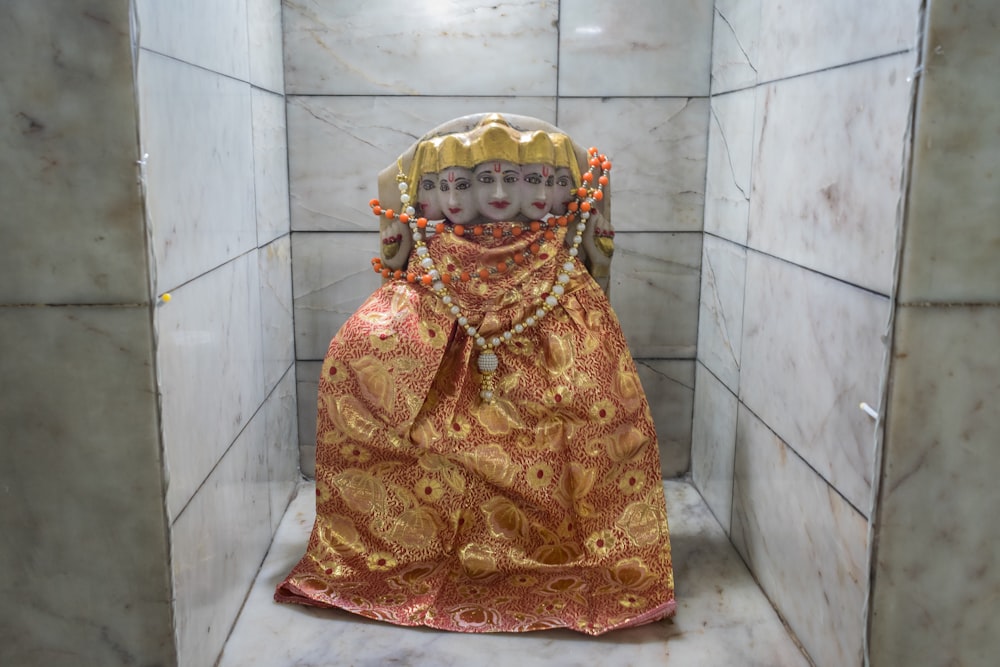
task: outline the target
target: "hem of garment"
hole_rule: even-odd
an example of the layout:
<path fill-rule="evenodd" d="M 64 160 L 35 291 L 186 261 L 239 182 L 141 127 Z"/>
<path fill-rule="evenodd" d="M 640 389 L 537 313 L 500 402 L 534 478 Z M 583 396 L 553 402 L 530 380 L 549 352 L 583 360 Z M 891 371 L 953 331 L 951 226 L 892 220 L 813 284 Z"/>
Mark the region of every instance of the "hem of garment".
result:
<path fill-rule="evenodd" d="M 283 604 L 294 604 L 329 609 L 338 609 L 365 618 L 404 627 L 426 627 L 445 631 L 476 634 L 495 633 L 503 633 L 518 634 L 548 630 L 567 629 L 593 636 L 598 636 L 609 632 L 631 628 L 671 618 L 676 614 L 676 600 L 673 598 L 655 608 L 613 626 L 598 629 L 586 626 L 575 625 L 568 621 L 563 624 L 536 628 L 505 628 L 491 625 L 460 627 L 453 623 L 440 622 L 434 615 L 428 617 L 426 611 L 422 621 L 408 621 L 364 613 L 366 610 L 354 610 L 334 604 L 317 601 L 306 594 L 293 584 L 286 581 L 275 590 L 274 601 Z"/>

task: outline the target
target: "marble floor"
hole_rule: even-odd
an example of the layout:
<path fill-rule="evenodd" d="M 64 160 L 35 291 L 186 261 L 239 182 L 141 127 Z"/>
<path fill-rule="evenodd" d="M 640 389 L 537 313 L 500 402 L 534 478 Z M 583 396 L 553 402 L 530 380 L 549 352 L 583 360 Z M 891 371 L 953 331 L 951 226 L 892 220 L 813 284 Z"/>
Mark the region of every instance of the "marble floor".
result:
<path fill-rule="evenodd" d="M 593 638 L 567 630 L 514 634 L 459 634 L 427 629 L 390 626 L 337 610 L 322 610 L 272 602 L 273 589 L 303 553 L 314 518 L 314 486 L 302 484 L 280 524 L 271 547 L 219 661 L 218 667 L 371 667 L 388 665 L 442 667 L 473 665 L 532 667 L 541 665 L 567 667 L 599 664 L 619 667 L 657 665 L 711 667 L 807 667 L 811 665 L 787 631 L 694 487 L 682 481 L 667 481 L 665 485 L 672 539 L 678 608 L 674 619 Z"/>

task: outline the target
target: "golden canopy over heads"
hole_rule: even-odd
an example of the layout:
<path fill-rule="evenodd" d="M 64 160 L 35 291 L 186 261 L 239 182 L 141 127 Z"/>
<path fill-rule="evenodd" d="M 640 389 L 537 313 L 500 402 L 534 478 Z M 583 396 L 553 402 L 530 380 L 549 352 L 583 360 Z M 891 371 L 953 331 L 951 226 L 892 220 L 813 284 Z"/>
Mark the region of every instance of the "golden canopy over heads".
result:
<path fill-rule="evenodd" d="M 580 184 L 580 170 L 570 137 L 560 133 L 549 133 L 539 130 L 520 131 L 513 127 L 499 114 L 490 114 L 482 119 L 472 130 L 448 134 L 428 139 L 418 144 L 408 171 L 407 180 L 411 197 L 421 176 L 426 173 L 438 173 L 444 169 L 456 166 L 471 169 L 485 161 L 501 160 L 519 164 L 549 164 L 556 168 L 566 167 L 571 170 L 575 186 Z"/>

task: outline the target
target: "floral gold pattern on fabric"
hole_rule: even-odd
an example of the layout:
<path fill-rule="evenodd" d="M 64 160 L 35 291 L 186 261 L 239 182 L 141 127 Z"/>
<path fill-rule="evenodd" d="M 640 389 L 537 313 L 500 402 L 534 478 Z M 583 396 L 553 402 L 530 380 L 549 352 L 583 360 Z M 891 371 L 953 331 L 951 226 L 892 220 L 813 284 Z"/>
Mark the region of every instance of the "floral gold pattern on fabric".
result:
<path fill-rule="evenodd" d="M 381 621 L 470 632 L 521 632 L 563 627 L 592 634 L 652 621 L 674 613 L 673 574 L 655 431 L 634 364 L 607 297 L 587 274 L 575 273 L 560 304 L 537 325 L 503 347 L 494 403 L 481 402 L 475 347 L 433 295 L 404 281 L 386 283 L 363 304 L 333 338 L 319 375 L 316 469 L 317 519 L 305 555 L 275 592 L 278 601 L 337 607 Z M 524 306 L 552 287 L 552 278 L 540 274 L 537 266 L 523 266 L 490 280 L 452 286 L 473 324 L 501 331 L 524 318 Z M 478 265 L 483 249 L 469 240 L 444 233 L 427 244 L 438 265 L 451 264 L 458 272 Z"/>
<path fill-rule="evenodd" d="M 379 410 L 386 411 L 391 409 L 395 401 L 395 386 L 392 377 L 382 362 L 372 357 L 355 360 L 351 364 L 351 368 L 358 379 L 359 386 L 365 399 Z"/>

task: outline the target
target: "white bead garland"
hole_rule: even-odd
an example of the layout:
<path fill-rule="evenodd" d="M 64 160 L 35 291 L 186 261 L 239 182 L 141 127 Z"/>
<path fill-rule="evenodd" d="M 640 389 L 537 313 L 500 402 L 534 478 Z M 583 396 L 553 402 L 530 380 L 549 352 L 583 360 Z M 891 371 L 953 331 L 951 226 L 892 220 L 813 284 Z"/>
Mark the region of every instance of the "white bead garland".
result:
<path fill-rule="evenodd" d="M 489 404 L 495 400 L 493 380 L 500 363 L 495 350 L 536 324 L 557 306 L 573 273 L 579 269 L 579 265 L 571 259 L 563 263 L 550 290 L 522 321 L 488 340 L 480 335 L 476 327 L 470 325 L 468 319 L 444 282 L 426 245 L 425 234 L 420 233 L 418 225 L 414 221 L 409 225 L 419 265 L 426 270 L 432 284 L 432 290 L 456 318 L 457 323 L 474 342 L 479 349 L 477 366 L 482 374 L 480 397 Z M 598 186 L 586 189 L 586 196 L 574 195 L 578 208 L 587 208 L 579 212 L 580 221 L 576 225 L 567 254 L 572 258 L 579 257 L 579 250 L 590 214 L 589 210 L 603 197 L 603 185 L 598 178 Z M 405 208 L 405 213 L 412 218 L 415 214 L 415 208 L 407 205 L 411 200 L 409 186 L 401 172 L 397 177 L 401 203 Z M 591 160 L 590 172 L 592 181 L 598 162 L 596 149 L 590 149 L 588 153 Z M 610 164 L 605 162 L 600 165 L 602 170 L 602 178 L 606 180 Z"/>

